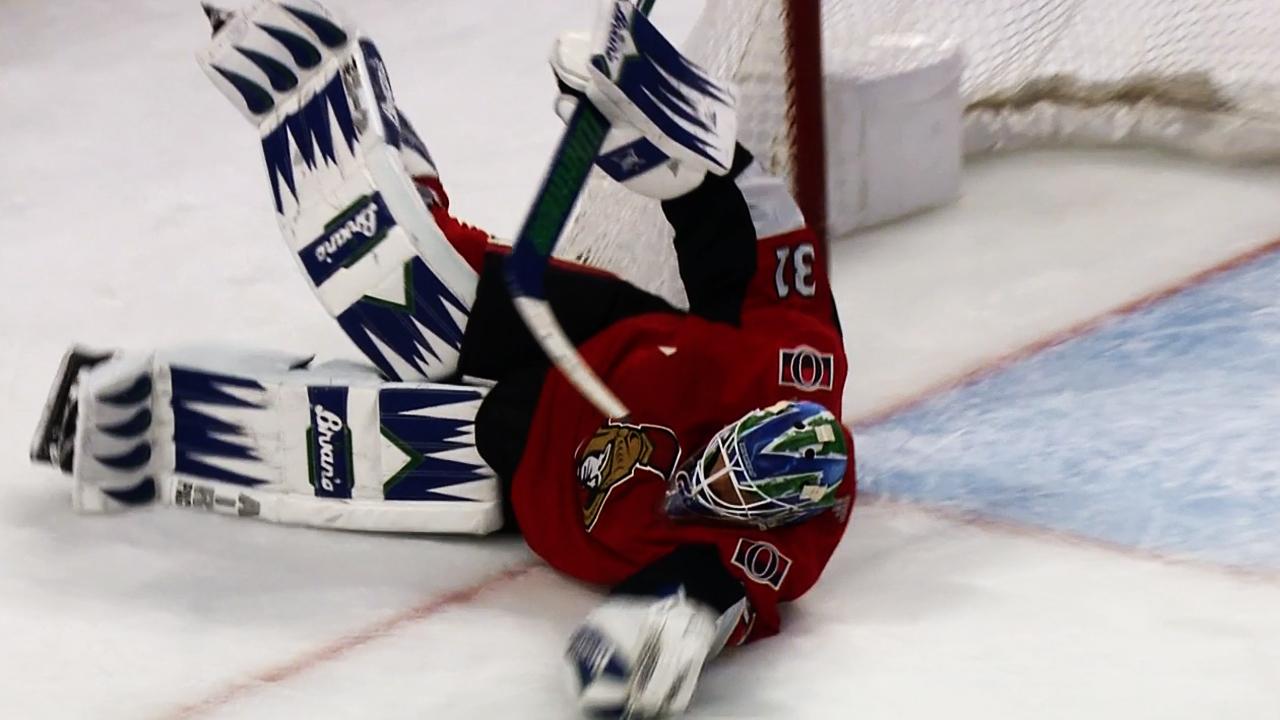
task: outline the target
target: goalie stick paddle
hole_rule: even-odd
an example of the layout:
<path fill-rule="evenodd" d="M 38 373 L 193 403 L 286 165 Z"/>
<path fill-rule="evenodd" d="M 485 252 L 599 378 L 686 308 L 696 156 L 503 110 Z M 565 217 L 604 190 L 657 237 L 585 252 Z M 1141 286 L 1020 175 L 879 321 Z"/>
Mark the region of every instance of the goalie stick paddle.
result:
<path fill-rule="evenodd" d="M 544 278 L 546 269 L 610 127 L 610 122 L 586 99 L 580 101 L 567 124 L 533 204 L 518 234 L 506 266 L 507 281 L 514 305 L 532 334 L 554 364 L 588 401 L 608 418 L 621 418 L 630 414 L 625 405 L 584 360 L 560 325 L 545 296 Z M 639 0 L 637 12 L 648 14 L 656 0 Z"/>

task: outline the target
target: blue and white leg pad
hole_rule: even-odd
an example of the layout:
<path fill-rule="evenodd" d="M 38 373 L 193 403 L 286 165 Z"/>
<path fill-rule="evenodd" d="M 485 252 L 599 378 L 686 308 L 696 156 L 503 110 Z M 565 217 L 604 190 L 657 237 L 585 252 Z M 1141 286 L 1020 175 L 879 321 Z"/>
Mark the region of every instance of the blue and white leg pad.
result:
<path fill-rule="evenodd" d="M 365 531 L 486 534 L 502 525 L 500 482 L 475 449 L 475 416 L 487 389 L 460 385 L 383 381 L 373 368 L 346 363 L 309 367 L 307 358 L 269 353 L 190 351 L 120 354 L 83 373 L 79 380 L 73 479 L 75 508 L 85 512 L 108 512 L 151 501 L 290 524 Z"/>
<path fill-rule="evenodd" d="M 402 380 L 445 380 L 455 376 L 462 335 L 474 300 L 478 276 L 453 247 L 436 224 L 409 172 L 434 171 L 424 145 L 398 111 L 384 64 L 376 47 L 349 23 L 311 0 L 261 1 L 228 16 L 197 60 L 214 84 L 258 130 L 280 229 L 300 268 L 326 309 L 387 378 Z"/>

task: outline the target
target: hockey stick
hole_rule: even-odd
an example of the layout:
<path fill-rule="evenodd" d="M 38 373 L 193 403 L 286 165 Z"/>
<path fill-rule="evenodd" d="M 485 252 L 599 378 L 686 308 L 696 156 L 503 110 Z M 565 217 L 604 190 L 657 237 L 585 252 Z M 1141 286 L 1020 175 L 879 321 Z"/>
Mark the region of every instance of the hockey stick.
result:
<path fill-rule="evenodd" d="M 514 305 L 532 334 L 554 364 L 588 401 L 609 418 L 621 418 L 629 415 L 629 410 L 583 359 L 560 325 L 545 296 L 544 278 L 546 269 L 610 127 L 609 121 L 589 102 L 583 100 L 578 103 L 565 129 L 537 195 L 516 239 L 512 253 L 506 265 L 506 276 Z M 656 0 L 640 0 L 637 11 L 648 15 Z"/>

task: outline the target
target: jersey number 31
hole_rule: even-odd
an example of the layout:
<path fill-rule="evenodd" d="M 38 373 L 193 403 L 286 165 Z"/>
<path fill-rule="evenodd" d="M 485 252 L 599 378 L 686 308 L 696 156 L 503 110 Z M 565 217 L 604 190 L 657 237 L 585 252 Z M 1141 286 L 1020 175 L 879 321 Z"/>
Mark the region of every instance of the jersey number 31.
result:
<path fill-rule="evenodd" d="M 778 247 L 775 251 L 777 261 L 775 271 L 775 286 L 779 299 L 785 299 L 794 292 L 803 297 L 813 297 L 816 292 L 813 274 L 813 264 L 815 256 L 815 249 L 812 243 L 802 243 L 795 247 L 787 246 Z"/>

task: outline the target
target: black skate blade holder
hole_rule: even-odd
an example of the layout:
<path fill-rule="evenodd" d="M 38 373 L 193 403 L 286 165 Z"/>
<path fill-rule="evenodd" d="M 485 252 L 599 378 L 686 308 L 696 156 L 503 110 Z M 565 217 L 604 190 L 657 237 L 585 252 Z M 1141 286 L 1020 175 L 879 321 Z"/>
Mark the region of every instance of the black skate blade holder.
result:
<path fill-rule="evenodd" d="M 233 15 L 232 11 L 222 9 L 208 3 L 201 2 L 201 6 L 211 27 L 211 32 L 214 36 L 220 30 Z"/>
<path fill-rule="evenodd" d="M 61 467 L 62 463 L 53 450 L 61 441 L 73 400 L 72 395 L 79 373 L 110 358 L 114 353 L 94 350 L 76 344 L 63 357 L 43 409 L 30 449 L 30 459 L 35 463 L 47 464 Z M 67 472 L 71 468 L 63 467 Z"/>

